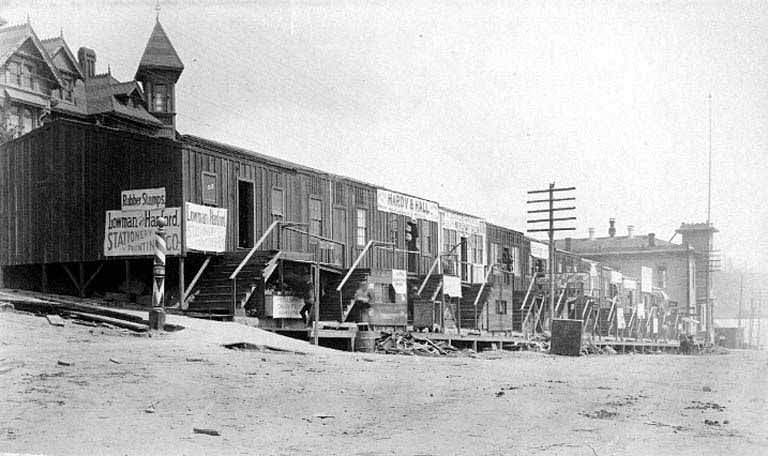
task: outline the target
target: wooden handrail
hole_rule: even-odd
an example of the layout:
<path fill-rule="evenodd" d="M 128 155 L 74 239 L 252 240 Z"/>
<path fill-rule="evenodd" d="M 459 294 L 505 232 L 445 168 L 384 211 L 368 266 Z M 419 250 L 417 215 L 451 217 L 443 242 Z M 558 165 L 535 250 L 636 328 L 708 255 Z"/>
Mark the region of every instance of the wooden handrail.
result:
<path fill-rule="evenodd" d="M 212 256 L 207 256 L 205 260 L 185 291 L 184 292 L 184 300 L 186 301 L 190 295 L 191 292 L 198 281 L 209 264 L 211 260 Z"/>
<path fill-rule="evenodd" d="M 353 264 L 345 276 L 337 287 L 336 291 L 340 292 L 353 272 L 361 261 L 364 256 L 369 250 L 375 242 L 374 240 L 370 240 L 366 245 L 362 251 L 358 256 Z"/>
<path fill-rule="evenodd" d="M 234 280 L 237 276 L 241 270 L 248 262 L 254 254 L 263 243 L 266 239 L 269 234 L 281 223 L 278 219 L 271 224 L 254 245 L 254 246 L 229 277 L 230 280 Z"/>
<path fill-rule="evenodd" d="M 476 308 L 482 294 L 490 276 L 490 275 L 493 271 L 496 265 L 491 265 L 488 272 L 484 280 L 478 293 L 475 298 L 473 306 Z"/>
<path fill-rule="evenodd" d="M 441 258 L 438 254 L 433 262 L 424 280 L 420 286 L 417 292 L 417 295 L 420 296 L 426 286 L 428 281 L 431 276 L 432 273 L 437 266 Z"/>
<path fill-rule="evenodd" d="M 523 310 L 532 290 L 532 288 L 535 283 L 536 276 L 534 274 L 534 276 L 531 280 L 523 302 L 521 305 L 520 310 Z"/>
<path fill-rule="evenodd" d="M 559 314 L 561 303 L 562 305 L 562 300 L 566 292 L 567 288 L 567 284 L 566 283 L 566 287 L 562 289 L 562 290 L 559 297 L 558 298 L 555 308 L 555 315 Z"/>

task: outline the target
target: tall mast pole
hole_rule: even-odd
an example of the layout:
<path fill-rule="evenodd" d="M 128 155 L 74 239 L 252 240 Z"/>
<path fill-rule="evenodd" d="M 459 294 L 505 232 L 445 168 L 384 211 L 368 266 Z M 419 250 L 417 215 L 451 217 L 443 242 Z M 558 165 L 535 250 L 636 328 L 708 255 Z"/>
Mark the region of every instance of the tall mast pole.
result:
<path fill-rule="evenodd" d="M 712 234 L 710 230 L 711 222 L 711 197 L 712 175 L 712 96 L 710 92 L 708 95 L 708 118 L 709 122 L 708 137 L 708 189 L 707 212 L 707 250 L 705 253 L 705 291 L 706 301 L 705 306 L 707 314 L 706 317 L 706 326 L 708 339 L 709 343 L 714 343 L 714 326 L 713 306 L 711 300 L 710 286 L 711 276 L 711 262 L 710 255 L 712 248 L 711 242 L 712 240 Z"/>

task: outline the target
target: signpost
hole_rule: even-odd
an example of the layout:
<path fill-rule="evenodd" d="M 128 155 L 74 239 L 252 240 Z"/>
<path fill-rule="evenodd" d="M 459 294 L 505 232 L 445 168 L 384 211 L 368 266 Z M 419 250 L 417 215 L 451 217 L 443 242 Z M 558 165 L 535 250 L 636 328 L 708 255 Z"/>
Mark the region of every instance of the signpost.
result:
<path fill-rule="evenodd" d="M 548 214 L 546 218 L 528 220 L 527 223 L 547 223 L 549 228 L 540 228 L 528 229 L 527 232 L 547 232 L 549 241 L 549 285 L 550 330 L 552 327 L 552 321 L 554 318 L 555 296 L 555 254 L 556 248 L 554 242 L 554 233 L 558 231 L 575 230 L 575 227 L 555 227 L 556 222 L 576 220 L 576 216 L 562 217 L 555 217 L 555 212 L 575 210 L 575 207 L 554 207 L 555 202 L 570 201 L 574 201 L 576 197 L 567 197 L 555 198 L 555 192 L 564 192 L 576 190 L 572 187 L 555 188 L 555 182 L 549 184 L 549 189 L 527 191 L 530 194 L 539 194 L 543 193 L 547 194 L 547 198 L 526 201 L 529 204 L 535 204 L 544 203 L 548 204 L 548 208 L 529 210 L 528 214 L 536 214 L 543 213 Z"/>

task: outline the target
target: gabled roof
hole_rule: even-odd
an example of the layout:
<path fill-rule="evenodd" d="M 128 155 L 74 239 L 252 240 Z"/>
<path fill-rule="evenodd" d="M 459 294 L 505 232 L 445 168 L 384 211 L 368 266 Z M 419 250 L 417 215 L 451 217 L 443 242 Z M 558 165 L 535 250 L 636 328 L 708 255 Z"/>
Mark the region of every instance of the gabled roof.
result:
<path fill-rule="evenodd" d="M 56 82 L 61 86 L 62 82 L 59 73 L 50 58 L 47 51 L 28 23 L 2 28 L 0 28 L 0 66 L 4 65 L 7 61 L 27 40 L 31 40 L 33 44 L 38 51 L 51 72 Z"/>
<path fill-rule="evenodd" d="M 169 39 L 158 20 L 155 25 L 141 59 L 139 65 L 136 75 L 136 80 L 144 70 L 160 69 L 167 70 L 174 70 L 180 73 L 185 68 Z"/>
<path fill-rule="evenodd" d="M 164 124 L 147 111 L 143 101 L 143 95 L 140 87 L 136 81 L 120 82 L 109 74 L 101 74 L 89 79 L 86 84 L 86 90 L 88 114 L 112 114 L 138 122 L 159 127 Z M 139 100 L 139 107 L 130 102 L 123 103 L 125 98 Z"/>
<path fill-rule="evenodd" d="M 56 37 L 52 38 L 41 40 L 41 42 L 52 61 L 59 52 L 63 52 L 72 65 L 80 79 L 85 79 L 84 75 L 76 58 L 69 48 L 63 37 Z"/>

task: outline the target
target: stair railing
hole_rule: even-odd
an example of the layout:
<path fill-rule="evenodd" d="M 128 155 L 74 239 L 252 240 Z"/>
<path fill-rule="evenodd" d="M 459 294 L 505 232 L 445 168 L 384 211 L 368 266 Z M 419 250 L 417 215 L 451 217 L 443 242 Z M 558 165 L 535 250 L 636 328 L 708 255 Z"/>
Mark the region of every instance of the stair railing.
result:
<path fill-rule="evenodd" d="M 257 241 L 248 253 L 228 278 L 232 281 L 232 314 L 234 317 L 237 307 L 237 277 L 240 272 L 251 259 L 254 254 L 261 246 L 274 229 L 280 225 L 281 221 L 277 220 L 273 222 Z"/>
<path fill-rule="evenodd" d="M 607 336 L 610 336 L 614 321 L 615 317 L 614 313 L 616 308 L 616 304 L 618 299 L 618 295 L 614 296 L 611 300 L 611 306 L 608 317 L 609 325 L 607 333 Z"/>
<path fill-rule="evenodd" d="M 496 265 L 495 264 L 490 266 L 488 271 L 485 276 L 484 280 L 477 295 L 476 296 L 473 304 L 476 310 L 479 301 L 485 288 L 488 281 Z"/>
<path fill-rule="evenodd" d="M 434 260 L 431 265 L 425 278 L 417 291 L 417 296 L 420 296 L 427 284 L 429 279 L 437 266 L 442 256 L 438 255 Z"/>
<path fill-rule="evenodd" d="M 196 274 L 184 292 L 182 302 L 181 309 L 186 310 L 187 308 L 187 303 L 191 297 L 191 293 L 198 281 L 209 264 L 211 260 L 212 256 L 207 256 L 205 260 Z"/>

